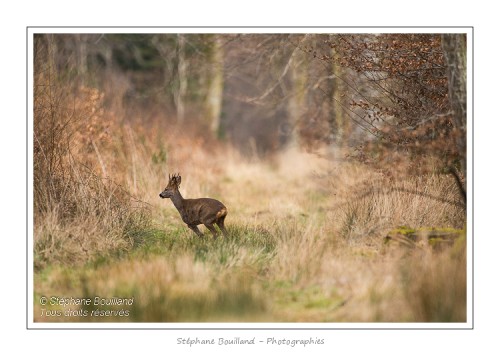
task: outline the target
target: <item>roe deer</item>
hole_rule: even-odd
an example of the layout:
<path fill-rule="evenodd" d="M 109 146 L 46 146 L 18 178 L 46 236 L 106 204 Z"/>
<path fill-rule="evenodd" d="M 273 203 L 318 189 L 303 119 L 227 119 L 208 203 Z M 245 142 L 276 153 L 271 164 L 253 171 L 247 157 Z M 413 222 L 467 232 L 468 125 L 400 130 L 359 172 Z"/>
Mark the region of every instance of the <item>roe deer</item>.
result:
<path fill-rule="evenodd" d="M 217 232 L 213 224 L 217 224 L 225 236 L 227 236 L 227 232 L 224 226 L 224 221 L 227 214 L 227 208 L 220 201 L 210 198 L 184 199 L 179 191 L 179 187 L 181 182 L 181 177 L 179 174 L 171 176 L 169 174 L 169 181 L 167 186 L 162 193 L 158 194 L 162 198 L 170 198 L 176 208 L 179 212 L 184 223 L 201 238 L 202 234 L 196 225 L 203 224 L 211 231 L 215 239 Z"/>

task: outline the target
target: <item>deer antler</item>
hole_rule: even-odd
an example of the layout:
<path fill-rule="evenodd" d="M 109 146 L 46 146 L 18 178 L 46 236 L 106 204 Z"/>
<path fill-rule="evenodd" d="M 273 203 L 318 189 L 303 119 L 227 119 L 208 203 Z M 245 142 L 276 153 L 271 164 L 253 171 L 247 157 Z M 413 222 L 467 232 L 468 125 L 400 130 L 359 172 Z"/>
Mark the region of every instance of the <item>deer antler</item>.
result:
<path fill-rule="evenodd" d="M 175 173 L 171 175 L 169 173 L 169 183 L 173 183 L 177 185 L 181 184 L 180 183 L 180 180 L 181 178 L 179 173 Z"/>

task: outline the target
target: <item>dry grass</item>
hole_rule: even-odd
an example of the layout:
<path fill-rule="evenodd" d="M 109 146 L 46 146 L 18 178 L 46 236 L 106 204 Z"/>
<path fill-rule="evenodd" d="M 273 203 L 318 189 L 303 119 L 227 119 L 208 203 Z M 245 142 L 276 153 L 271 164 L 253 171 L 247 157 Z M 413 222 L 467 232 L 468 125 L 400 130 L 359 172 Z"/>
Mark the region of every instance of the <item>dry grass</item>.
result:
<path fill-rule="evenodd" d="M 331 175 L 331 185 L 333 193 L 336 197 L 335 207 L 330 218 L 344 223 L 337 225 L 337 234 L 347 239 L 365 239 L 371 236 L 378 236 L 397 226 L 404 226 L 421 227 L 430 226 L 451 227 L 461 229 L 465 224 L 464 206 L 460 199 L 455 183 L 450 176 L 438 175 L 430 175 L 414 177 L 404 177 L 397 179 L 389 179 L 380 174 L 368 171 L 362 167 L 354 165 L 344 165 Z"/>

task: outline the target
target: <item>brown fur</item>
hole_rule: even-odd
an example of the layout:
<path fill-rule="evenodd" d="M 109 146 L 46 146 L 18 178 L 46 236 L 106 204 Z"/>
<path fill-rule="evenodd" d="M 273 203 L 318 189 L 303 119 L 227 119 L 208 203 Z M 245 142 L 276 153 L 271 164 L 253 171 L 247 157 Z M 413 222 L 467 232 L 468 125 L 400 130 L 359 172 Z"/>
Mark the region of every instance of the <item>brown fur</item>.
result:
<path fill-rule="evenodd" d="M 181 176 L 174 174 L 171 178 L 169 175 L 169 181 L 167 186 L 164 191 L 160 195 L 161 198 L 170 198 L 180 214 L 182 219 L 188 226 L 192 230 L 199 236 L 202 236 L 202 234 L 196 225 L 203 224 L 210 230 L 215 238 L 217 234 L 214 224 L 218 226 L 225 236 L 227 236 L 227 232 L 224 225 L 224 221 L 228 212 L 224 204 L 217 200 L 210 198 L 184 199 L 180 193 L 179 188 L 181 181 Z"/>

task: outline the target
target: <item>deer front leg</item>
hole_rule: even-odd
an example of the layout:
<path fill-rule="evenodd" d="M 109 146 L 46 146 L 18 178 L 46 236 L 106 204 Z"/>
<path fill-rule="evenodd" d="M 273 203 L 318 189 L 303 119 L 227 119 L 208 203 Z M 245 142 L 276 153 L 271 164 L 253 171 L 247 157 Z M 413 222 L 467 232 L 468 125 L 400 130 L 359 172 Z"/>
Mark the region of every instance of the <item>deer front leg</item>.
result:
<path fill-rule="evenodd" d="M 200 237 L 202 237 L 202 234 L 200 230 L 198 229 L 197 225 L 189 224 L 188 223 L 188 227 L 193 231 Z"/>
<path fill-rule="evenodd" d="M 211 232 L 212 233 L 214 238 L 216 238 L 217 231 L 216 230 L 213 225 L 214 224 L 204 224 Z"/>

